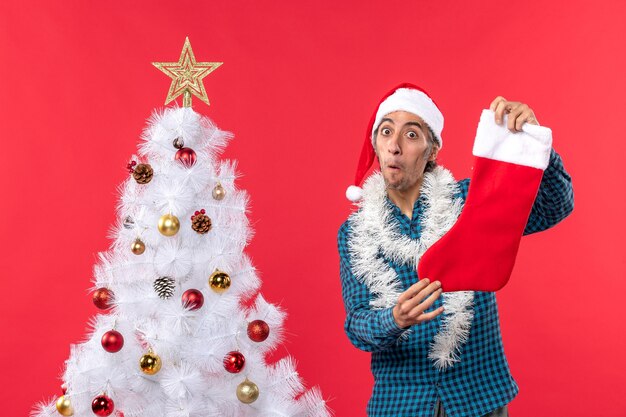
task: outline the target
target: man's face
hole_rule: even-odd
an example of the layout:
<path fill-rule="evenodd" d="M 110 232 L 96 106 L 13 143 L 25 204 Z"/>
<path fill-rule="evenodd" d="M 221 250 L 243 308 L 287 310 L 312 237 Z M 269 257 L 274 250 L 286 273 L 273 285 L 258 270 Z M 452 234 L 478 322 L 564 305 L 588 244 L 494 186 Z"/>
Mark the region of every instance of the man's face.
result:
<path fill-rule="evenodd" d="M 429 146 L 428 129 L 425 122 L 418 116 L 404 111 L 395 111 L 385 116 L 380 123 L 376 140 L 376 153 L 380 164 L 383 177 L 388 188 L 403 191 L 407 190 L 413 187 L 421 180 L 426 164 L 430 160 L 435 160 L 438 148 Z"/>

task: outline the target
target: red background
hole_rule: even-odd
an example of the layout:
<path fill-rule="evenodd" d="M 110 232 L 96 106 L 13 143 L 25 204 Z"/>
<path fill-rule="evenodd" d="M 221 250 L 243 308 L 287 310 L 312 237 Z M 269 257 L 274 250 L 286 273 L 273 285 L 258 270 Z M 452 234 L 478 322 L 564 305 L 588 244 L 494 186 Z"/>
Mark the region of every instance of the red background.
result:
<path fill-rule="evenodd" d="M 2 280 L 0 295 L 2 415 L 25 415 L 35 402 L 60 393 L 58 376 L 71 344 L 82 340 L 88 318 L 95 313 L 88 292 L 96 252 L 108 249 L 107 230 L 115 222 L 116 186 L 128 175 L 124 167 L 153 108 L 162 106 L 170 81 L 149 63 L 177 60 L 185 38 L 189 35 L 197 60 L 225 62 L 204 80 L 212 106 L 195 101 L 195 108 L 237 135 L 224 156 L 239 160 L 240 187 L 249 190 L 252 200 L 250 217 L 257 233 L 247 250 L 263 278 L 262 294 L 288 311 L 287 340 L 277 354 L 293 354 L 308 385 L 319 385 L 337 416 L 362 416 L 372 386 L 368 354 L 352 348 L 344 334 L 335 232 L 351 210 L 343 192 L 352 179 L 367 121 L 379 96 L 401 81 L 419 83 L 433 96 L 446 116 L 445 142 L 440 161 L 461 178 L 470 175 L 472 143 L 480 111 L 497 95 L 529 103 L 541 123 L 554 129 L 554 143 L 575 183 L 575 213 L 555 229 L 523 239 L 512 281 L 498 294 L 504 344 L 513 375 L 522 389 L 510 406 L 511 416 L 626 416 L 626 354 L 623 295 L 626 290 L 623 237 L 625 231 L 624 126 L 626 12 L 623 2 L 594 1 L 522 2 L 351 2 L 311 1 L 157 2 L 153 1 L 57 2 L 3 1 L 0 7 L 0 78 L 2 82 L 0 180 L 2 196 L 0 265 Z"/>

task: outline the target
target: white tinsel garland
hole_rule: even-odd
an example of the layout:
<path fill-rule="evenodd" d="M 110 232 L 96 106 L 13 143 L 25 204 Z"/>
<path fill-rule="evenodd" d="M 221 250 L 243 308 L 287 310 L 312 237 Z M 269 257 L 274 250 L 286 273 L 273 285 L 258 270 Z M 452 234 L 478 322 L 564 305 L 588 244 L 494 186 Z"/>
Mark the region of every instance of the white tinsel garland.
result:
<path fill-rule="evenodd" d="M 447 232 L 453 226 L 461 212 L 462 200 L 453 197 L 458 191 L 458 187 L 451 173 L 439 165 L 434 171 L 425 174 L 421 191 L 425 201 L 422 219 L 422 233 L 420 239 L 414 240 L 398 231 L 390 208 L 386 201 L 386 190 L 383 175 L 378 172 L 369 177 L 363 187 L 363 197 L 358 204 L 360 209 L 350 217 L 351 232 L 348 242 L 352 270 L 356 277 L 365 284 L 373 295 L 370 305 L 375 309 L 380 309 L 393 307 L 402 291 L 402 285 L 394 269 L 389 265 L 388 260 L 400 264 L 407 264 L 416 269 L 419 260 L 426 250 Z M 466 342 L 473 317 L 473 292 L 442 293 L 444 312 L 440 331 L 435 337 L 428 356 L 440 370 L 446 368 L 460 360 L 459 353 L 461 346 Z M 411 328 L 401 334 L 401 340 L 407 338 Z"/>

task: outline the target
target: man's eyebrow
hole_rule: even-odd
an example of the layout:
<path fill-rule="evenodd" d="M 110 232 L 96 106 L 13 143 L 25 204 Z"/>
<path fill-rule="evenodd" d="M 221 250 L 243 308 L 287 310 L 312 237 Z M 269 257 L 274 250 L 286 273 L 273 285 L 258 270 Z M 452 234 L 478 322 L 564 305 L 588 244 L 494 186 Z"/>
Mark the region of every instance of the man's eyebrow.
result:
<path fill-rule="evenodd" d="M 416 126 L 420 129 L 424 128 L 423 127 L 419 122 L 415 122 L 411 121 L 404 124 L 407 125 L 412 125 Z M 380 124 L 381 126 L 384 122 L 388 122 L 392 124 L 395 124 L 393 120 L 389 118 L 382 118 Z"/>
<path fill-rule="evenodd" d="M 416 122 L 408 122 L 404 124 L 407 125 L 414 125 L 418 127 L 420 129 L 422 129 L 423 126 L 420 123 Z"/>

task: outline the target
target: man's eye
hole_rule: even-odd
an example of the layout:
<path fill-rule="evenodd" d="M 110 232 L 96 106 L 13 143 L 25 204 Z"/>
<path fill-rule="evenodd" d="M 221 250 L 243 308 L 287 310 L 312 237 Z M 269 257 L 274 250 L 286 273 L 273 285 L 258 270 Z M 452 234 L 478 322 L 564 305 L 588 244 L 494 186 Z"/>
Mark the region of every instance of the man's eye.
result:
<path fill-rule="evenodd" d="M 413 139 L 418 137 L 417 133 L 413 131 L 409 131 L 407 134 L 408 137 Z"/>
<path fill-rule="evenodd" d="M 383 128 L 381 131 L 382 134 L 385 135 L 389 135 L 391 132 L 389 128 Z"/>

